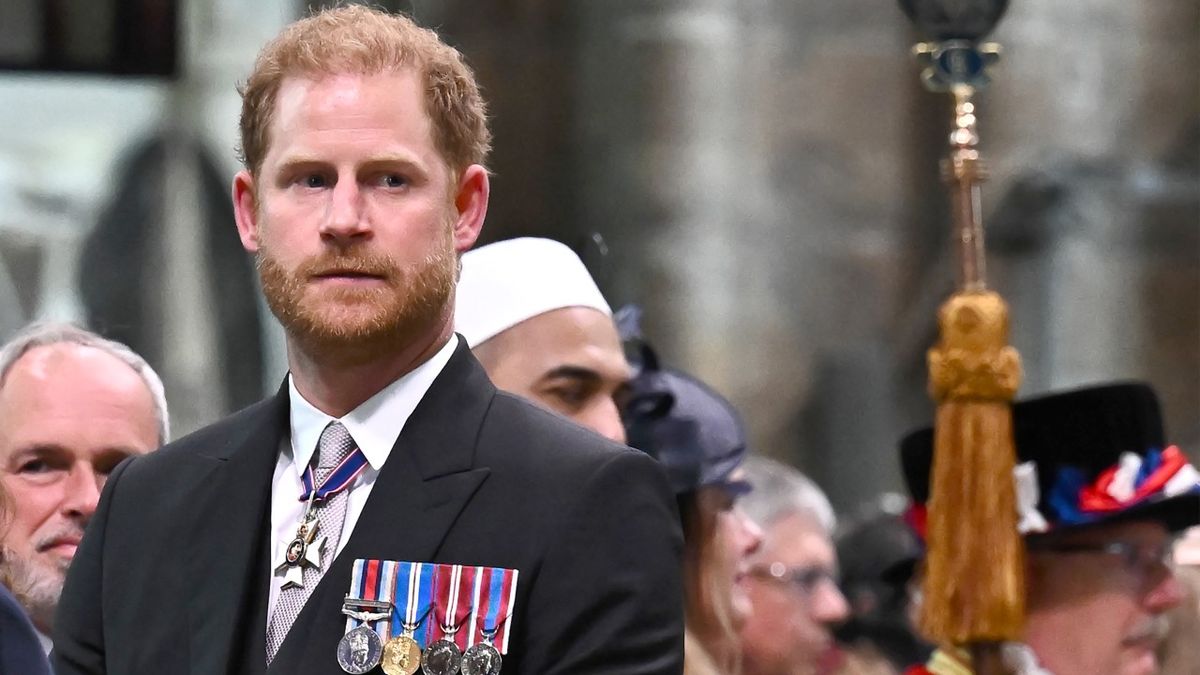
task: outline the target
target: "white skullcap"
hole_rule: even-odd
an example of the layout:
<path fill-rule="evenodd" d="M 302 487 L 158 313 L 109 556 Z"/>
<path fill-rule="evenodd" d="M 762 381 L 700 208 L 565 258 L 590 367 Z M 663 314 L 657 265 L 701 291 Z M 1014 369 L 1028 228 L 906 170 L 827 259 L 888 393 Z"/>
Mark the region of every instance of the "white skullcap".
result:
<path fill-rule="evenodd" d="M 464 336 L 469 347 L 474 347 L 516 324 L 549 311 L 570 307 L 590 307 L 611 316 L 611 310 L 588 271 L 576 254 L 564 244 L 548 239 L 527 237 L 501 241 L 467 252 L 461 258 L 462 269 L 456 292 L 455 330 Z"/>

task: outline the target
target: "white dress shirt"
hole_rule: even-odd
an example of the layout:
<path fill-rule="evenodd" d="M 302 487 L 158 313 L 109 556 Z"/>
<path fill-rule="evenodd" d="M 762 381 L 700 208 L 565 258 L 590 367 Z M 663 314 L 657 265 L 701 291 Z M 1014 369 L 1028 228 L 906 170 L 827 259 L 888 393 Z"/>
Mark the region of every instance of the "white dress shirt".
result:
<path fill-rule="evenodd" d="M 344 425 L 367 459 L 368 465 L 349 488 L 346 516 L 336 550 L 322 552 L 322 562 L 327 564 L 347 543 L 378 476 L 409 417 L 453 354 L 459 338 L 453 335 L 446 345 L 427 361 L 386 387 L 339 420 Z M 321 432 L 334 418 L 318 410 L 299 393 L 289 374 L 290 424 L 290 443 L 285 442 L 277 461 L 272 481 L 270 544 L 271 581 L 267 619 L 268 625 L 277 602 L 283 577 L 276 569 L 283 560 L 287 545 L 295 538 L 306 505 L 299 498 L 303 491 L 301 476 L 312 460 Z"/>

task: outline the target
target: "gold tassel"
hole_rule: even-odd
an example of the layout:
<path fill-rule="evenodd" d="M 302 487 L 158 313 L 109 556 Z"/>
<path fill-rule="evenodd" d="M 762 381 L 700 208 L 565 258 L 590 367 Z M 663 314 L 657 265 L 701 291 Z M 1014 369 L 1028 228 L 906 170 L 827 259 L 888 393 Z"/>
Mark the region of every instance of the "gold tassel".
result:
<path fill-rule="evenodd" d="M 1008 310 L 1001 296 L 991 291 L 963 291 L 953 295 L 939 310 L 940 341 L 928 354 L 931 393 L 937 404 L 934 459 L 927 523 L 928 544 L 920 624 L 923 633 L 936 643 L 954 645 L 1020 640 L 1024 618 L 1024 545 L 1017 531 L 1017 512 L 1013 474 L 1015 464 L 1011 404 L 1021 378 L 1020 356 L 1008 343 Z"/>

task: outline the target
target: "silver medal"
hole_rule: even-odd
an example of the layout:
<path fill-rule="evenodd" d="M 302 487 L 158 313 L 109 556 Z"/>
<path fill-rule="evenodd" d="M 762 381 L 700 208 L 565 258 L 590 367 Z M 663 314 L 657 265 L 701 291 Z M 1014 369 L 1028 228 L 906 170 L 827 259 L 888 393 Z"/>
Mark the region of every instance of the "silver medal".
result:
<path fill-rule="evenodd" d="M 474 645 L 467 650 L 462 659 L 461 667 L 463 675 L 499 675 L 501 668 L 502 658 L 498 650 L 489 643 L 483 642 Z"/>
<path fill-rule="evenodd" d="M 345 634 L 338 644 L 337 653 L 338 663 L 344 671 L 353 675 L 362 675 L 370 671 L 380 664 L 383 650 L 382 641 L 373 629 L 363 624 Z"/>
<path fill-rule="evenodd" d="M 295 537 L 283 552 L 283 560 L 275 567 L 274 572 L 277 577 L 282 574 L 280 589 L 285 590 L 292 587 L 304 587 L 303 572 L 306 567 L 321 569 L 321 555 L 327 538 L 323 535 L 317 537 L 319 524 L 312 510 L 312 501 L 310 498 Z"/>
<path fill-rule="evenodd" d="M 425 650 L 422 659 L 422 667 L 425 675 L 453 675 L 459 671 L 463 661 L 463 654 L 457 645 L 452 641 L 444 638 L 435 642 Z"/>

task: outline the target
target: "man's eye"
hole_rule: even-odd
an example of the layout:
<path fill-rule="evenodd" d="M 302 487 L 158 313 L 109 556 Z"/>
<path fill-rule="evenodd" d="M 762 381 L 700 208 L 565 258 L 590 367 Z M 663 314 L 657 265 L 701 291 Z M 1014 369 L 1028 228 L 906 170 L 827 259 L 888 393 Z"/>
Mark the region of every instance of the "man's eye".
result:
<path fill-rule="evenodd" d="M 301 179 L 301 183 L 306 187 L 311 188 L 320 188 L 325 187 L 327 183 L 324 177 L 318 174 L 310 174 L 305 176 Z"/>
<path fill-rule="evenodd" d="M 17 469 L 17 473 L 44 473 L 49 472 L 52 468 L 49 462 L 41 459 L 32 459 L 24 462 L 19 465 Z"/>
<path fill-rule="evenodd" d="M 386 174 L 379 179 L 382 186 L 393 189 L 403 187 L 407 184 L 406 179 L 402 176 L 394 174 Z"/>
<path fill-rule="evenodd" d="M 588 392 L 585 387 L 579 386 L 567 386 L 550 389 L 549 394 L 570 408 L 574 409 L 580 407 L 585 403 L 588 397 Z"/>

